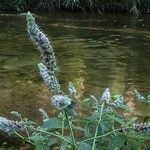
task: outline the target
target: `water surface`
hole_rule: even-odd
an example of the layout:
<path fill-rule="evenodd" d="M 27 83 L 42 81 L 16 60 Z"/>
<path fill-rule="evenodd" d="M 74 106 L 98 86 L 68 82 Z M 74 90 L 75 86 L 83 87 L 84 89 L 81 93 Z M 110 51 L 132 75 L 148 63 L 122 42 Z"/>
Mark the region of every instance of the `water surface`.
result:
<path fill-rule="evenodd" d="M 98 15 L 80 14 L 72 14 L 62 13 L 60 14 L 36 13 L 36 20 L 45 32 L 50 38 L 56 54 L 60 71 L 59 71 L 58 75 L 63 91 L 67 92 L 67 86 L 69 81 L 72 81 L 77 88 L 78 93 L 80 97 L 86 96 L 87 98 L 91 93 L 97 97 L 100 96 L 105 87 L 109 87 L 113 94 L 122 94 L 127 88 L 135 88 L 146 96 L 150 90 L 150 58 L 150 16 L 146 15 L 140 16 L 137 20 L 135 17 L 127 15 L 109 14 Z M 38 111 L 39 108 L 43 108 L 52 114 L 56 111 L 53 109 L 49 109 L 51 106 L 49 100 L 50 94 L 46 86 L 42 82 L 37 69 L 37 65 L 40 61 L 39 53 L 35 46 L 30 41 L 26 31 L 25 15 L 11 14 L 5 14 L 0 14 L 0 104 L 0 112 L 1 116 L 6 116 L 10 117 L 10 111 L 15 110 L 20 112 L 26 116 L 38 120 L 40 115 Z M 133 108 L 133 113 L 138 116 L 150 116 L 150 106 L 133 101 L 129 101 L 129 105 Z"/>

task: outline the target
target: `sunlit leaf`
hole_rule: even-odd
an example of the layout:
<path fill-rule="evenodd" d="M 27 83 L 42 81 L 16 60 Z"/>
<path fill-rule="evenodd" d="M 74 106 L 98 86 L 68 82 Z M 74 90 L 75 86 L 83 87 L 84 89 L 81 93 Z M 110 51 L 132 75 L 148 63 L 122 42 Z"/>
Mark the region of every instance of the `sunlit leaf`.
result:
<path fill-rule="evenodd" d="M 43 128 L 52 129 L 56 128 L 54 129 L 58 128 L 62 128 L 62 120 L 60 118 L 56 117 L 52 118 L 48 119 L 50 120 L 45 121 L 43 125 L 42 126 Z"/>

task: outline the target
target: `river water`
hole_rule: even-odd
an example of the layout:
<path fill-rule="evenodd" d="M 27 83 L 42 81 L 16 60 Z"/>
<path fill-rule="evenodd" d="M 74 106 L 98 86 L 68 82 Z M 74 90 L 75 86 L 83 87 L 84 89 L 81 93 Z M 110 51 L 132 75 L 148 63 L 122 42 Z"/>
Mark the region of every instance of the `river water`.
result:
<path fill-rule="evenodd" d="M 97 15 L 60 13 L 56 14 L 40 13 L 35 13 L 36 20 L 51 40 L 54 48 L 58 63 L 59 69 L 58 77 L 63 91 L 67 92 L 67 86 L 69 81 L 72 81 L 76 87 L 80 97 L 86 96 L 87 97 L 92 94 L 99 98 L 105 87 L 109 87 L 113 94 L 122 94 L 127 89 L 133 87 L 145 95 L 148 95 L 150 90 L 150 19 L 150 15 L 141 15 L 138 19 L 132 16 L 125 14 L 107 14 Z M 40 115 L 38 111 L 39 108 L 43 108 L 51 114 L 55 113 L 55 109 L 52 108 L 49 98 L 50 97 L 50 93 L 48 89 L 42 82 L 38 72 L 37 65 L 40 61 L 39 52 L 29 39 L 26 30 L 26 23 L 24 15 L 1 13 L 0 16 L 0 115 L 2 116 L 11 117 L 10 112 L 13 110 L 18 111 L 25 116 L 38 120 Z M 133 107 L 133 113 L 137 116 L 150 116 L 150 106 L 132 101 L 130 105 Z"/>

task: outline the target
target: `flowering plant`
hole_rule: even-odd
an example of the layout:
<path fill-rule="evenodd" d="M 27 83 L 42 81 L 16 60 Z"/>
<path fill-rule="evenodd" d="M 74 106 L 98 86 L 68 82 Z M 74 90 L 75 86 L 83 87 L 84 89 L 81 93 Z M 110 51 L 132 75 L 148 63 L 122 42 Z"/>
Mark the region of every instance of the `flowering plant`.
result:
<path fill-rule="evenodd" d="M 58 115 L 54 117 L 50 117 L 43 109 L 39 109 L 43 118 L 43 122 L 41 126 L 36 123 L 27 119 L 22 118 L 20 114 L 16 112 L 11 112 L 20 119 L 17 121 L 12 121 L 0 116 L 0 129 L 6 132 L 12 132 L 21 138 L 34 146 L 36 150 L 47 150 L 52 149 L 69 150 L 104 150 L 129 149 L 133 150 L 144 149 L 149 149 L 149 145 L 147 143 L 150 138 L 150 123 L 138 123 L 136 117 L 125 117 L 123 113 L 120 113 L 120 108 L 124 111 L 130 111 L 127 105 L 125 104 L 124 97 L 121 95 L 112 96 L 108 87 L 103 92 L 102 96 L 98 99 L 92 95 L 88 98 L 82 101 L 78 99 L 76 89 L 70 81 L 68 88 L 68 95 L 63 93 L 56 75 L 58 69 L 54 51 L 51 45 L 49 40 L 44 33 L 43 33 L 35 22 L 35 19 L 29 11 L 26 16 L 27 22 L 27 28 L 30 38 L 38 47 L 39 51 L 41 55 L 41 61 L 38 65 L 39 71 L 44 83 L 48 86 L 52 94 L 50 100 L 53 106 L 59 111 Z M 78 100 L 79 104 L 80 105 L 87 109 L 89 113 L 83 115 L 79 115 L 75 109 L 75 102 L 77 103 Z M 26 136 L 21 133 L 26 132 Z M 138 93 L 136 92 L 137 96 L 140 97 Z"/>

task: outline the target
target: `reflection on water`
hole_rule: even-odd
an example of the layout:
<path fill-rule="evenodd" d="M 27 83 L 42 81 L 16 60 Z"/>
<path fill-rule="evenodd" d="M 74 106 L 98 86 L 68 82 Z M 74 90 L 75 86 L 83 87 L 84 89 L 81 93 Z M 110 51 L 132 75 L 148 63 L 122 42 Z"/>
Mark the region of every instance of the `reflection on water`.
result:
<path fill-rule="evenodd" d="M 42 28 L 51 38 L 58 60 L 60 71 L 58 74 L 63 91 L 67 92 L 67 86 L 69 81 L 72 81 L 76 86 L 80 97 L 92 94 L 99 97 L 105 87 L 110 87 L 111 91 L 116 94 L 120 94 L 124 92 L 127 87 L 134 87 L 139 91 L 145 94 L 148 94 L 150 90 L 149 83 L 150 85 L 150 80 L 149 76 L 150 70 L 149 66 L 150 62 L 149 58 L 150 54 L 149 50 L 150 48 L 150 16 L 142 16 L 137 20 L 132 16 L 113 14 L 115 15 L 104 14 L 106 15 L 101 16 L 74 14 L 66 14 L 62 13 L 57 15 L 47 14 L 37 14 L 36 18 Z M 1 101 L 0 110 L 0 114 L 3 116 L 10 116 L 10 111 L 15 110 L 38 120 L 39 115 L 38 110 L 41 106 L 50 113 L 54 113 L 54 109 L 49 110 L 50 105 L 49 100 L 50 95 L 48 89 L 42 82 L 39 76 L 37 68 L 37 64 L 40 60 L 38 52 L 29 39 L 26 32 L 26 27 L 25 16 L 12 14 L 1 14 L 0 17 L 0 103 Z M 150 107 L 143 104 L 134 103 L 136 102 L 129 99 L 128 104 L 132 107 L 135 114 L 141 116 L 150 116 Z"/>

